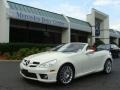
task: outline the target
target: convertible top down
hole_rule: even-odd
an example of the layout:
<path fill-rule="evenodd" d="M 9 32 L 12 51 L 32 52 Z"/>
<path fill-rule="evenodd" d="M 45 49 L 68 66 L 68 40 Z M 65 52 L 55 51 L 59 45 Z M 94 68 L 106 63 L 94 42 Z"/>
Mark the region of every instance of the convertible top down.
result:
<path fill-rule="evenodd" d="M 98 72 L 103 71 L 108 74 L 111 73 L 112 68 L 112 64 L 113 60 L 109 51 L 105 50 L 99 51 L 95 51 L 89 48 L 89 45 L 86 43 L 79 43 L 75 42 L 77 43 L 69 43 L 60 45 L 56 47 L 49 51 L 32 55 L 24 58 L 20 64 L 20 72 L 23 77 L 28 79 L 37 80 L 43 82 L 49 83 L 50 82 L 58 82 L 63 84 L 66 85 L 72 82 L 73 79 L 90 73 Z"/>

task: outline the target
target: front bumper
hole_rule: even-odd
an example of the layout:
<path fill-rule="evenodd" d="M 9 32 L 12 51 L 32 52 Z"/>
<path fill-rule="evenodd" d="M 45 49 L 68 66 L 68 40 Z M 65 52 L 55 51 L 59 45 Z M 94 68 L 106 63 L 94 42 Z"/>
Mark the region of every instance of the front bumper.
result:
<path fill-rule="evenodd" d="M 35 80 L 42 82 L 50 83 L 58 81 L 56 79 L 57 75 L 57 71 L 55 70 L 54 69 L 51 73 L 50 71 L 51 70 L 46 68 L 32 67 L 28 67 L 24 65 L 21 63 L 20 66 L 20 74 L 25 78 Z M 40 76 L 43 75 L 47 75 L 47 78 L 44 78 Z"/>

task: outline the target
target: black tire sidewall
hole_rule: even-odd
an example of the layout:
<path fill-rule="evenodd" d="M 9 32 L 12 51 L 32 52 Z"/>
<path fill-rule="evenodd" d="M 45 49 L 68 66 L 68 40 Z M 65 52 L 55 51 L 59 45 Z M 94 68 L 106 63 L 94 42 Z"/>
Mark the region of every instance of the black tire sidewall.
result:
<path fill-rule="evenodd" d="M 104 65 L 104 72 L 107 74 L 110 74 L 111 72 L 111 71 L 108 73 L 106 70 L 108 62 L 110 62 L 111 64 L 111 69 L 112 71 L 112 62 L 109 60 L 107 60 Z"/>
<path fill-rule="evenodd" d="M 62 66 L 61 66 L 58 72 L 57 76 L 57 80 L 58 84 L 67 85 L 71 84 L 72 80 L 73 81 L 75 73 L 74 74 L 74 70 L 71 65 L 67 64 L 69 65 L 66 64 Z M 72 70 L 73 74 L 71 82 L 67 83 L 68 84 L 63 83 L 60 79 L 60 75 L 61 71 L 64 66 L 70 66 Z"/>

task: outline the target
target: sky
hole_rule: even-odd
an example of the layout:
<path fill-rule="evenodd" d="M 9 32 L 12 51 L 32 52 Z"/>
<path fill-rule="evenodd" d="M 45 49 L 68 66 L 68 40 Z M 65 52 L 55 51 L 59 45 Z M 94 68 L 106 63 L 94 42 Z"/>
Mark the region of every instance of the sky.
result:
<path fill-rule="evenodd" d="M 112 29 L 119 30 L 120 32 L 120 0 L 8 0 L 14 2 L 15 2 L 26 5 L 42 9 L 49 11 L 50 11 L 61 14 L 66 14 L 64 15 L 68 16 L 82 20 L 86 21 L 86 15 L 90 13 L 92 8 L 94 8 L 105 13 L 109 15 L 110 27 Z"/>

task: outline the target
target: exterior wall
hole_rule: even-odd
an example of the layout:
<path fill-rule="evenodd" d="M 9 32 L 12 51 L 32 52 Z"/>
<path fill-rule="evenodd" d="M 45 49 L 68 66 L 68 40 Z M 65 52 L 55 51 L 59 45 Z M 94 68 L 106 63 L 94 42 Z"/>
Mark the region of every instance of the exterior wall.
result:
<path fill-rule="evenodd" d="M 110 36 L 109 31 L 109 16 L 101 12 L 94 9 L 93 8 L 91 14 L 88 14 L 87 17 L 87 21 L 90 23 L 92 32 L 92 36 L 89 35 L 88 38 L 88 43 L 92 45 L 95 43 L 95 39 L 97 38 L 101 39 L 104 43 L 109 44 L 110 40 L 109 41 Z M 7 1 L 8 0 L 0 0 L 0 43 L 9 43 L 9 37 L 10 29 L 10 25 L 9 20 L 10 22 L 10 17 L 8 15 L 9 11 L 9 7 Z M 67 27 L 66 29 L 62 30 L 61 42 L 63 43 L 67 43 L 71 42 L 71 29 L 70 20 L 64 15 L 63 15 L 67 22 L 63 24 L 62 22 L 61 26 L 62 28 L 62 25 L 66 25 L 64 26 Z M 97 18 L 103 21 L 101 22 L 100 26 L 100 36 L 95 36 L 95 25 L 96 20 L 95 19 Z M 119 38 L 117 38 L 113 41 L 118 44 L 119 44 Z M 12 15 L 14 14 L 10 13 L 11 16 L 14 16 Z M 23 18 L 24 19 L 23 17 L 19 18 L 19 19 Z M 44 22 L 46 25 L 48 24 Z M 21 16 L 20 14 L 19 16 Z"/>
<path fill-rule="evenodd" d="M 68 28 L 62 32 L 62 43 L 70 43 L 71 41 L 71 34 L 70 21 L 68 18 L 69 17 L 67 17 L 64 15 L 63 15 L 66 20 L 68 23 Z"/>
<path fill-rule="evenodd" d="M 109 38 L 110 34 L 109 27 L 109 17 L 107 17 L 103 20 L 102 27 L 103 25 L 103 29 L 100 39 L 102 37 L 104 39 L 101 39 L 104 43 L 109 44 L 110 40 Z"/>
<path fill-rule="evenodd" d="M 51 18 L 46 17 L 42 18 L 44 17 L 30 14 L 17 11 L 11 10 L 10 9 L 10 14 L 9 12 L 10 17 L 14 19 L 15 18 L 17 18 L 19 20 L 30 21 L 31 22 L 42 23 L 46 25 L 57 26 L 58 27 L 62 27 L 66 28 L 66 29 L 62 31 L 62 35 L 61 40 L 62 43 L 69 43 L 71 39 L 70 34 L 70 22 L 68 18 L 68 16 L 67 18 L 64 14 L 63 17 L 65 18 L 66 22 L 65 23 L 63 22 L 58 21 L 50 19 Z"/>
<path fill-rule="evenodd" d="M 109 16 L 101 12 L 94 9 L 93 8 L 91 14 L 88 14 L 87 17 L 87 21 L 91 24 L 92 28 L 92 44 L 96 43 L 95 42 L 95 38 L 98 38 L 104 42 L 104 43 L 109 44 Z M 102 22 L 100 24 L 100 35 L 99 36 L 95 36 L 96 29 L 95 31 L 96 24 L 95 26 L 96 22 L 96 18 L 101 20 Z"/>
<path fill-rule="evenodd" d="M 62 34 L 62 43 L 70 43 L 70 33 L 69 29 L 67 29 L 63 31 Z"/>
<path fill-rule="evenodd" d="M 0 0 L 0 43 L 8 43 L 9 41 L 9 18 L 7 14 L 8 14 L 8 8 L 9 8 L 7 4 L 6 0 Z"/>
<path fill-rule="evenodd" d="M 90 24 L 91 25 L 92 35 L 91 40 L 88 41 L 92 41 L 90 43 L 90 45 L 93 45 L 95 42 L 95 18 L 94 20 L 95 14 L 93 13 L 87 15 L 87 20 Z"/>

